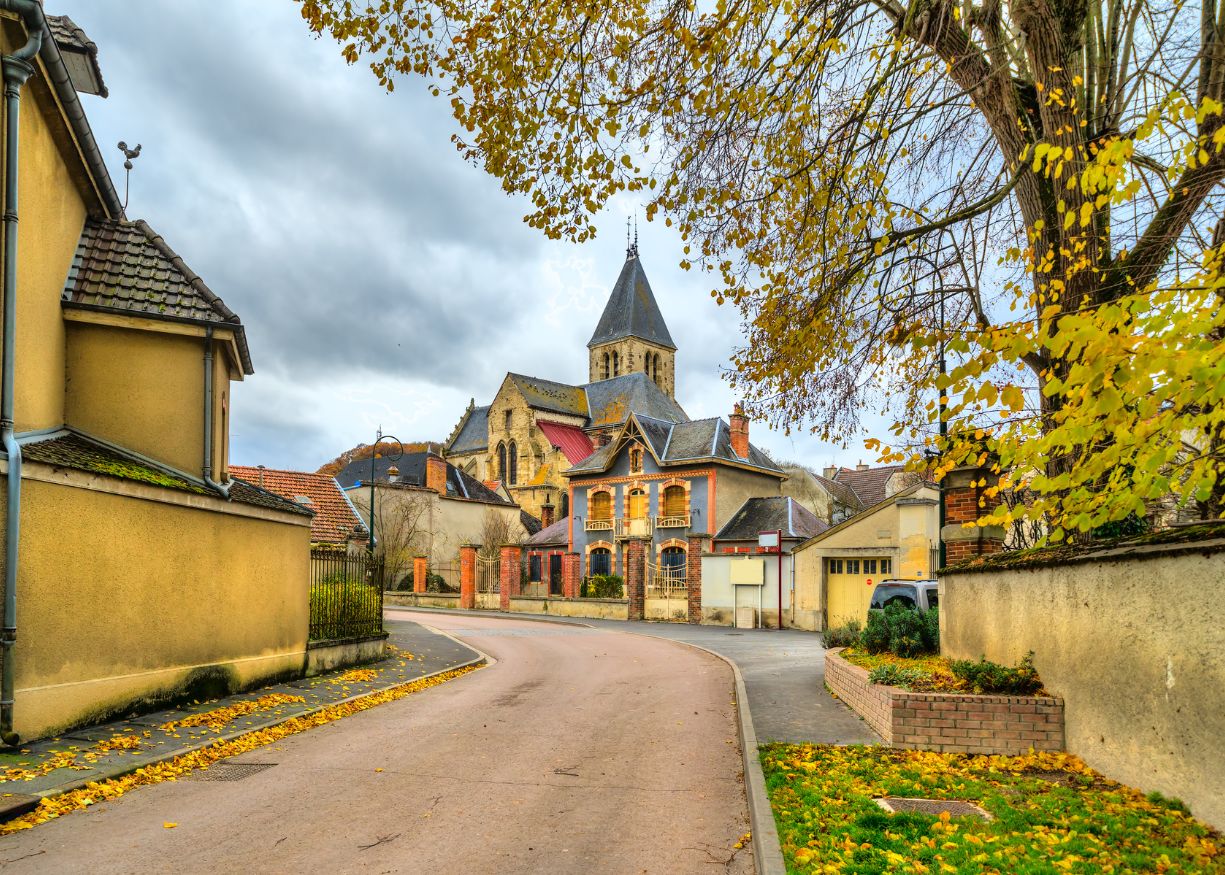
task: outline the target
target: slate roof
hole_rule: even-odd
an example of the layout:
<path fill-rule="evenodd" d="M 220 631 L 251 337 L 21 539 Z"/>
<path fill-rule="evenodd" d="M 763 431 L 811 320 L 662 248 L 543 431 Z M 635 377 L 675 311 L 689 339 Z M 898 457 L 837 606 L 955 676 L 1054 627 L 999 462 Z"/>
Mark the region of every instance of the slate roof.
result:
<path fill-rule="evenodd" d="M 636 251 L 631 250 L 618 277 L 599 322 L 588 344 L 589 348 L 604 343 L 631 336 L 672 349 L 676 349 L 652 291 Z"/>
<path fill-rule="evenodd" d="M 287 470 L 230 465 L 229 474 L 251 485 L 276 494 L 285 499 L 314 512 L 311 527 L 312 542 L 343 544 L 355 536 L 365 538 L 367 529 L 359 514 L 334 478 L 325 475 Z"/>
<path fill-rule="evenodd" d="M 225 305 L 146 222 L 91 218 L 86 221 L 62 294 L 62 300 L 65 305 L 124 312 L 146 317 L 220 325 L 234 330 L 244 373 L 253 373 L 244 329 L 238 316 Z"/>
<path fill-rule="evenodd" d="M 45 464 L 201 495 L 218 496 L 214 490 L 169 468 L 154 464 L 120 448 L 71 430 L 64 430 L 21 442 L 23 460 Z M 310 510 L 240 480 L 231 480 L 229 496 L 232 501 L 307 516 L 313 515 Z"/>
<path fill-rule="evenodd" d="M 542 530 L 542 525 L 540 520 L 534 516 L 521 509 L 520 512 L 520 522 L 529 535 L 533 536 Z"/>
<path fill-rule="evenodd" d="M 826 530 L 830 527 L 792 497 L 773 496 L 751 498 L 745 501 L 715 536 L 715 540 L 756 540 L 760 532 L 782 530 L 784 539 L 808 539 Z"/>
<path fill-rule="evenodd" d="M 590 438 L 581 428 L 576 426 L 542 420 L 538 420 L 537 425 L 553 447 L 560 449 L 568 461 L 573 464 L 589 456 L 595 447 Z"/>
<path fill-rule="evenodd" d="M 586 395 L 590 427 L 604 427 L 618 425 L 626 421 L 631 412 L 670 422 L 686 422 L 689 418 L 684 410 L 643 372 L 633 372 L 623 375 L 581 386 Z"/>
<path fill-rule="evenodd" d="M 376 483 L 387 483 L 389 469 L 393 466 L 398 469 L 398 474 L 393 483 L 424 488 L 427 452 L 404 453 L 398 461 L 383 457 L 374 459 L 374 478 Z M 507 505 L 513 504 L 487 487 L 480 481 L 447 462 L 447 497 Z M 336 474 L 336 480 L 343 489 L 348 489 L 360 484 L 368 485 L 371 474 L 371 458 L 352 461 Z"/>
<path fill-rule="evenodd" d="M 651 446 L 657 459 L 662 466 L 685 464 L 707 461 L 730 463 L 754 468 L 783 477 L 784 473 L 768 456 L 750 443 L 748 458 L 743 459 L 736 455 L 731 446 L 730 427 L 719 418 L 680 422 L 669 422 L 655 419 L 635 413 L 632 417 L 637 429 Z M 610 466 L 622 448 L 622 441 L 617 438 L 568 470 L 565 476 L 603 472 Z"/>
<path fill-rule="evenodd" d="M 526 542 L 528 546 L 564 545 L 568 543 L 569 534 L 568 517 L 555 522 L 549 526 L 541 529 L 530 537 Z"/>
<path fill-rule="evenodd" d="M 80 92 L 95 94 L 105 98 L 108 94 L 97 59 L 98 47 L 75 22 L 65 15 L 45 15 L 52 39 L 61 51 L 73 87 Z"/>
<path fill-rule="evenodd" d="M 507 375 L 520 391 L 530 407 L 584 417 L 587 415 L 587 399 L 582 387 L 560 383 L 530 376 L 511 373 Z"/>
<path fill-rule="evenodd" d="M 484 450 L 488 449 L 488 417 L 490 406 L 472 407 L 468 409 L 456 435 L 447 447 L 447 452 L 459 454 Z"/>

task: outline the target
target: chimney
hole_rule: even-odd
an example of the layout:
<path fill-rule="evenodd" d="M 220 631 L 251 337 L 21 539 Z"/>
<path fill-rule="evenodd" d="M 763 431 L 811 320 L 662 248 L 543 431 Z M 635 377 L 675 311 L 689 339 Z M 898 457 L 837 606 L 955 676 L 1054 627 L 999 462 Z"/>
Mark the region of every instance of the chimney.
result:
<path fill-rule="evenodd" d="M 398 468 L 393 464 L 388 467 L 387 476 L 388 482 L 395 482 L 398 478 L 400 473 Z"/>
<path fill-rule="evenodd" d="M 257 466 L 258 470 L 258 481 L 257 485 L 262 489 L 264 486 L 264 472 L 267 467 L 261 464 Z"/>
<path fill-rule="evenodd" d="M 829 465 L 823 469 L 823 475 L 826 479 L 833 480 L 836 476 L 839 470 L 837 466 Z"/>
<path fill-rule="evenodd" d="M 447 493 L 447 465 L 446 461 L 432 452 L 426 455 L 426 462 L 425 487 L 445 497 Z"/>
<path fill-rule="evenodd" d="M 747 459 L 749 454 L 749 419 L 743 412 L 742 404 L 737 403 L 732 414 L 729 418 L 732 449 L 740 459 Z"/>
<path fill-rule="evenodd" d="M 549 500 L 541 506 L 541 518 L 542 528 L 546 528 L 554 523 L 555 519 L 554 515 L 555 507 Z"/>
<path fill-rule="evenodd" d="M 865 471 L 869 470 L 869 465 L 861 461 L 856 465 L 856 471 Z"/>

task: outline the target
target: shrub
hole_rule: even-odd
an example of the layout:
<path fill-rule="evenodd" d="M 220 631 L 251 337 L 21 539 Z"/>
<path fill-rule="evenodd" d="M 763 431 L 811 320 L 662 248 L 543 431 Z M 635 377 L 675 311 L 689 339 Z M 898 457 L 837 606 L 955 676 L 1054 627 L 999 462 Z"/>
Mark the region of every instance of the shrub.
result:
<path fill-rule="evenodd" d="M 950 668 L 954 675 L 965 683 L 973 693 L 984 694 L 1032 695 L 1042 688 L 1041 680 L 1032 663 L 1033 653 L 1032 651 L 1023 658 L 1017 667 L 1009 667 L 994 663 L 982 658 L 977 663 L 969 660 L 955 660 L 950 663 Z"/>
<path fill-rule="evenodd" d="M 887 652 L 904 658 L 939 652 L 939 626 L 937 609 L 915 610 L 899 605 L 891 605 L 882 610 L 870 611 L 867 624 L 860 636 L 859 645 L 869 653 L 878 654 Z"/>
<path fill-rule="evenodd" d="M 624 582 L 622 576 L 609 574 L 607 575 L 593 575 L 583 579 L 581 593 L 582 597 L 589 598 L 611 598 L 615 599 L 624 598 Z"/>
<path fill-rule="evenodd" d="M 315 640 L 330 640 L 361 637 L 377 634 L 382 631 L 382 594 L 378 588 L 355 579 L 334 579 L 312 584 L 310 595 L 310 639 Z"/>
<path fill-rule="evenodd" d="M 851 620 L 839 626 L 830 628 L 822 634 L 825 648 L 849 647 L 857 645 L 862 633 L 862 624 L 857 620 Z"/>
<path fill-rule="evenodd" d="M 885 663 L 874 668 L 870 671 L 868 679 L 870 683 L 897 687 L 910 690 L 918 682 L 931 680 L 929 674 L 919 669 L 903 667 L 890 663 Z"/>

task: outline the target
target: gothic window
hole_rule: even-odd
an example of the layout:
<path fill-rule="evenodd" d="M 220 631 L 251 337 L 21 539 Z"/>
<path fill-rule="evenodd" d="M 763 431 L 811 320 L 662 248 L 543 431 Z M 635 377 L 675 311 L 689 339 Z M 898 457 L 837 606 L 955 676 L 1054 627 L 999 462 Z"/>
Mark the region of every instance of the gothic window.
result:
<path fill-rule="evenodd" d="M 560 509 L 560 519 L 565 519 L 569 517 L 569 494 L 564 492 L 561 496 Z"/>
<path fill-rule="evenodd" d="M 509 445 L 508 453 L 509 457 L 508 462 L 508 481 L 511 486 L 517 484 L 517 467 L 518 455 L 516 442 L 512 440 Z"/>
<path fill-rule="evenodd" d="M 603 353 L 602 360 L 601 379 L 607 379 L 610 377 L 610 359 L 609 354 L 607 351 Z"/>
<path fill-rule="evenodd" d="M 589 559 L 589 575 L 606 575 L 611 573 L 611 551 L 607 548 L 600 547 L 591 549 Z"/>
<path fill-rule="evenodd" d="M 591 520 L 612 520 L 612 498 L 610 493 L 605 491 L 595 493 L 592 497 L 589 512 Z"/>
<path fill-rule="evenodd" d="M 505 444 L 499 443 L 497 450 L 498 462 L 498 479 L 506 481 L 507 465 L 507 453 Z"/>
<path fill-rule="evenodd" d="M 508 410 L 504 414 L 504 428 L 507 432 L 512 428 L 512 411 Z"/>
<path fill-rule="evenodd" d="M 618 352 L 614 351 L 612 353 L 612 367 L 613 371 L 612 376 L 614 377 L 619 376 L 620 372 L 619 356 Z"/>
<path fill-rule="evenodd" d="M 653 379 L 657 384 L 660 384 L 660 375 L 659 371 L 660 363 L 660 359 L 659 354 L 654 354 L 652 367 Z"/>

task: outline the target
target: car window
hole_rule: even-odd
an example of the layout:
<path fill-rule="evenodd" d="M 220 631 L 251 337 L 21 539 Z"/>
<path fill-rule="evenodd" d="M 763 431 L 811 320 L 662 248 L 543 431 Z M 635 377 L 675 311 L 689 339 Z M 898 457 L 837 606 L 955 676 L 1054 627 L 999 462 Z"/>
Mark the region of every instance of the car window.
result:
<path fill-rule="evenodd" d="M 898 604 L 912 608 L 917 607 L 917 589 L 914 585 L 897 584 L 891 585 L 883 584 L 877 586 L 872 596 L 871 607 L 879 609 L 892 604 Z"/>
<path fill-rule="evenodd" d="M 926 593 L 928 608 L 938 608 L 939 600 L 938 588 L 934 587 L 926 588 Z"/>

